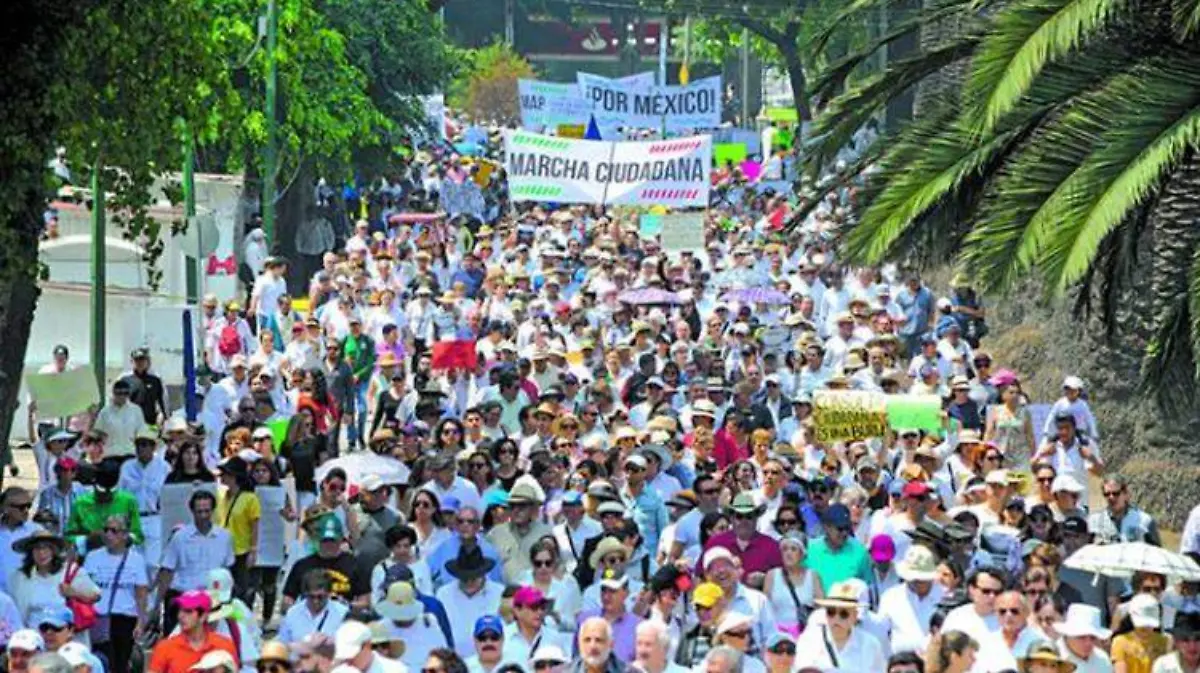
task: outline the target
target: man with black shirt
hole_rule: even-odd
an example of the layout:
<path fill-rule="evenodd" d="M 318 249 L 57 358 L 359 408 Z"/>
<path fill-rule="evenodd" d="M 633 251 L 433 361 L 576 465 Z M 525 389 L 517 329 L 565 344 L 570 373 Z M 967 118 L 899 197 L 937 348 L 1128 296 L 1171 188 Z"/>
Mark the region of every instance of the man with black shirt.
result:
<path fill-rule="evenodd" d="M 137 348 L 131 354 L 133 370 L 122 378 L 130 387 L 130 401 L 142 409 L 146 425 L 158 425 L 170 415 L 166 405 L 164 385 L 159 377 L 150 372 L 151 360 L 148 348 Z"/>
<path fill-rule="evenodd" d="M 390 489 L 377 474 L 368 474 L 360 482 L 359 502 L 355 505 L 358 530 L 355 548 L 361 571 L 368 575 L 378 563 L 389 555 L 390 549 L 385 543 L 385 532 L 392 527 L 402 522 L 399 514 L 387 504 L 391 493 Z"/>
<path fill-rule="evenodd" d="M 318 526 L 318 547 L 316 552 L 297 561 L 287 576 L 284 587 L 284 610 L 289 609 L 302 594 L 301 580 L 313 569 L 325 569 L 332 582 L 332 592 L 346 602 L 367 605 L 370 591 L 369 574 L 360 572 L 354 555 L 343 550 L 345 535 L 343 524 L 336 516 L 328 515 Z"/>

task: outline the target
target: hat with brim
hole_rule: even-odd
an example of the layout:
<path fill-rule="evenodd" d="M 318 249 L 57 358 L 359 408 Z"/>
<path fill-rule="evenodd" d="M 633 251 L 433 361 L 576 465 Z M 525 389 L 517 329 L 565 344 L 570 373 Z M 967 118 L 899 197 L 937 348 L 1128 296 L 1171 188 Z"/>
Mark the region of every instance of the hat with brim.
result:
<path fill-rule="evenodd" d="M 1076 665 L 1064 659 L 1060 654 L 1057 646 L 1050 642 L 1039 642 L 1030 647 L 1026 656 L 1019 660 L 1020 670 L 1024 673 L 1031 671 L 1034 664 L 1053 664 L 1057 666 L 1058 673 L 1071 673 L 1076 670 Z"/>
<path fill-rule="evenodd" d="M 1102 616 L 1099 609 L 1093 606 L 1081 603 L 1069 605 L 1065 620 L 1055 625 L 1055 631 L 1065 637 L 1081 637 L 1092 636 L 1104 641 L 1112 637 L 1112 631 L 1101 627 Z"/>
<path fill-rule="evenodd" d="M 562 649 L 555 645 L 541 645 L 533 654 L 531 661 L 535 665 L 539 663 L 565 664 L 569 661 Z"/>
<path fill-rule="evenodd" d="M 407 582 L 394 582 L 388 588 L 385 599 L 376 603 L 375 610 L 382 618 L 398 622 L 410 622 L 416 620 L 424 611 L 424 605 L 417 599 L 412 585 Z"/>
<path fill-rule="evenodd" d="M 658 459 L 660 471 L 664 471 L 670 468 L 673 463 L 673 459 L 669 452 L 664 445 L 656 443 L 642 445 L 639 449 L 639 452 L 646 456 L 653 455 Z"/>
<path fill-rule="evenodd" d="M 840 582 L 831 587 L 829 595 L 823 598 L 814 600 L 815 604 L 821 607 L 851 608 L 856 609 L 860 607 L 859 598 L 859 593 L 851 583 L 847 582 Z"/>
<path fill-rule="evenodd" d="M 756 513 L 760 511 L 759 505 L 749 493 L 744 492 L 737 494 L 728 508 L 736 514 L 748 515 Z"/>
<path fill-rule="evenodd" d="M 12 550 L 23 554 L 28 553 L 36 546 L 40 544 L 48 544 L 55 548 L 56 553 L 61 553 L 65 548 L 65 543 L 64 539 L 49 532 L 44 530 L 38 530 L 32 534 L 12 544 Z"/>
<path fill-rule="evenodd" d="M 896 564 L 897 575 L 906 582 L 926 582 L 935 580 L 937 576 L 937 559 L 931 550 L 920 545 L 910 545 L 903 559 Z"/>
<path fill-rule="evenodd" d="M 495 560 L 484 557 L 480 548 L 476 546 L 469 550 L 461 549 L 457 557 L 446 563 L 446 570 L 453 576 L 462 581 L 466 581 L 487 575 L 496 565 Z"/>
<path fill-rule="evenodd" d="M 46 441 L 48 443 L 63 441 L 68 442 L 73 442 L 76 438 L 75 434 L 65 430 L 58 430 L 49 436 Z"/>
<path fill-rule="evenodd" d="M 603 538 L 597 545 L 589 558 L 589 560 L 593 568 L 599 568 L 601 559 L 610 554 L 620 554 L 626 562 L 629 557 L 629 551 L 620 540 L 615 537 L 609 536 Z"/>

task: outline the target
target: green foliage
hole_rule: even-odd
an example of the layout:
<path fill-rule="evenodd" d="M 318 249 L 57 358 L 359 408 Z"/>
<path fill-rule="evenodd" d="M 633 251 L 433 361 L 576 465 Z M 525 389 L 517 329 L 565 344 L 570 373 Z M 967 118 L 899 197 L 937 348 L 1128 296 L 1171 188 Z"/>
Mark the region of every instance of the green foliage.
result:
<path fill-rule="evenodd" d="M 465 55 L 465 64 L 448 88 L 448 104 L 465 112 L 475 119 L 494 120 L 506 123 L 519 120 L 520 111 L 517 90 L 517 79 L 535 78 L 536 74 L 531 64 L 503 42 L 497 42 L 484 48 L 472 50 Z"/>

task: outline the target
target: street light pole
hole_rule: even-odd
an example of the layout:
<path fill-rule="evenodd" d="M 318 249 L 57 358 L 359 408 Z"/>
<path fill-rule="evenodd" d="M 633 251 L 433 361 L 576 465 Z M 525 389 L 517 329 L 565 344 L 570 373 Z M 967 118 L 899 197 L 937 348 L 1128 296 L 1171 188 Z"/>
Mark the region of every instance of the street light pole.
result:
<path fill-rule="evenodd" d="M 266 144 L 264 149 L 262 201 L 262 213 L 263 229 L 269 250 L 276 250 L 275 230 L 276 180 L 278 158 L 276 145 L 277 127 L 276 111 L 277 61 L 276 57 L 278 13 L 277 0 L 267 0 L 266 35 L 266 49 L 267 67 L 265 89 Z"/>
<path fill-rule="evenodd" d="M 748 29 L 743 26 L 741 40 L 742 44 L 741 55 L 741 66 L 742 110 L 741 112 L 743 128 L 750 128 L 750 101 L 749 90 L 750 68 L 750 33 Z"/>
<path fill-rule="evenodd" d="M 91 297 L 91 324 L 90 345 L 92 365 L 100 400 L 105 400 L 106 373 L 106 236 L 105 192 L 101 174 L 102 166 L 98 156 L 92 168 L 91 182 L 92 202 L 92 226 L 91 267 L 92 282 Z"/>

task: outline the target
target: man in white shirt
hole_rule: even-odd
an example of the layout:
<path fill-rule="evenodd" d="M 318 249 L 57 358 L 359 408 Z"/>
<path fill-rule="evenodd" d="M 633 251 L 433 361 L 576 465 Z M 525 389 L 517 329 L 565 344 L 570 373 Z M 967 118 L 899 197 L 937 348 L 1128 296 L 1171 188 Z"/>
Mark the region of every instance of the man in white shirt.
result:
<path fill-rule="evenodd" d="M 126 461 L 120 468 L 118 488 L 132 493 L 137 499 L 142 526 L 144 556 L 147 562 L 147 573 L 153 577 L 156 573 L 162 554 L 163 533 L 159 511 L 159 494 L 170 471 L 170 465 L 158 453 L 158 439 L 156 433 L 147 426 L 135 435 L 135 459 Z"/>
<path fill-rule="evenodd" d="M 434 477 L 421 487 L 437 496 L 438 500 L 443 502 L 449 497 L 455 497 L 462 507 L 470 507 L 480 512 L 484 511 L 480 494 L 477 488 L 473 483 L 458 475 L 455 470 L 456 464 L 454 456 L 443 453 L 429 460 L 429 468 Z"/>
<path fill-rule="evenodd" d="M 263 329 L 268 323 L 268 319 L 277 308 L 279 298 L 287 293 L 287 287 L 285 278 L 287 270 L 287 261 L 280 257 L 269 257 L 265 262 L 263 273 L 256 278 L 250 299 L 249 310 L 256 318 L 259 329 Z"/>
<path fill-rule="evenodd" d="M 195 490 L 189 500 L 188 506 L 193 516 L 193 523 L 185 525 L 172 533 L 166 541 L 157 578 L 156 604 L 151 608 L 151 614 L 157 614 L 159 607 L 166 606 L 163 625 L 163 633 L 172 634 L 177 618 L 178 608 L 173 599 L 185 592 L 202 588 L 209 571 L 219 568 L 231 568 L 234 562 L 234 552 L 231 534 L 224 528 L 212 524 L 217 499 L 213 493 L 203 490 Z"/>
<path fill-rule="evenodd" d="M 561 501 L 564 522 L 553 527 L 555 539 L 558 543 L 561 558 L 565 563 L 567 573 L 573 573 L 587 541 L 603 532 L 601 524 L 586 514 L 582 495 L 575 491 L 567 491 Z"/>
<path fill-rule="evenodd" d="M 972 670 L 980 672 L 1016 668 L 1019 660 L 1027 656 L 1031 646 L 1049 638 L 1041 631 L 1027 622 L 1031 609 L 1027 598 L 1019 591 L 1011 590 L 1003 593 L 996 599 L 996 612 L 1000 627 L 999 638 L 982 641 L 976 666 Z"/>
<path fill-rule="evenodd" d="M 911 651 L 922 654 L 929 635 L 929 621 L 944 594 L 944 587 L 935 581 L 937 574 L 937 559 L 927 547 L 916 545 L 909 547 L 904 558 L 896 564 L 896 572 L 904 582 L 883 592 L 877 613 L 889 629 L 892 653 Z"/>
<path fill-rule="evenodd" d="M 387 592 L 386 598 L 376 604 L 375 609 L 382 618 L 389 635 L 394 639 L 401 639 L 406 645 L 405 652 L 399 659 L 406 666 L 413 670 L 420 670 L 424 665 L 432 649 L 447 647 L 446 637 L 432 614 L 425 613 L 424 606 L 418 599 L 413 584 L 401 581 L 392 583 Z M 459 615 L 452 615 L 456 621 Z"/>
<path fill-rule="evenodd" d="M 456 651 L 462 656 L 468 656 L 473 652 L 472 628 L 475 621 L 483 615 L 498 614 L 504 589 L 502 585 L 488 580 L 487 575 L 495 565 L 495 561 L 484 557 L 478 546 L 461 550 L 459 556 L 446 564 L 446 570 L 458 580 L 437 589 L 436 598 L 441 601 L 448 615 L 452 615 L 451 628 Z"/>
<path fill-rule="evenodd" d="M 348 606 L 338 601 L 331 600 L 332 590 L 332 580 L 328 573 L 319 569 L 313 569 L 303 579 L 304 600 L 296 602 L 284 615 L 277 637 L 280 641 L 290 645 L 306 638 L 311 634 L 319 633 L 331 636 L 337 636 L 348 612 Z M 340 650 L 341 641 L 340 636 L 337 641 Z"/>
<path fill-rule="evenodd" d="M 1112 632 L 1101 627 L 1102 618 L 1100 610 L 1096 607 L 1082 603 L 1069 605 L 1065 620 L 1054 627 L 1060 637 L 1060 654 L 1069 662 L 1075 665 L 1075 673 L 1112 673 L 1113 667 L 1101 644 L 1111 638 Z M 1193 643 L 1200 644 L 1196 639 L 1200 634 L 1193 634 Z"/>
<path fill-rule="evenodd" d="M 960 631 L 974 638 L 980 645 L 980 651 L 994 651 L 1004 646 L 1000 636 L 1000 624 L 996 609 L 997 599 L 1004 589 L 1002 573 L 995 569 L 984 567 L 975 571 L 969 579 L 967 592 L 971 602 L 952 610 L 943 622 L 942 632 Z M 986 665 L 985 657 L 979 656 L 978 665 Z"/>
<path fill-rule="evenodd" d="M 134 454 L 134 439 L 137 433 L 145 427 L 144 413 L 141 408 L 130 403 L 131 387 L 129 382 L 123 379 L 114 383 L 112 389 L 112 402 L 101 409 L 91 429 L 105 433 L 104 450 L 104 458 L 130 456 Z"/>
<path fill-rule="evenodd" d="M 347 621 L 339 627 L 335 636 L 334 662 L 347 665 L 362 673 L 408 673 L 408 667 L 398 661 L 384 657 L 373 651 L 372 643 L 373 635 L 368 625 L 358 621 Z"/>

